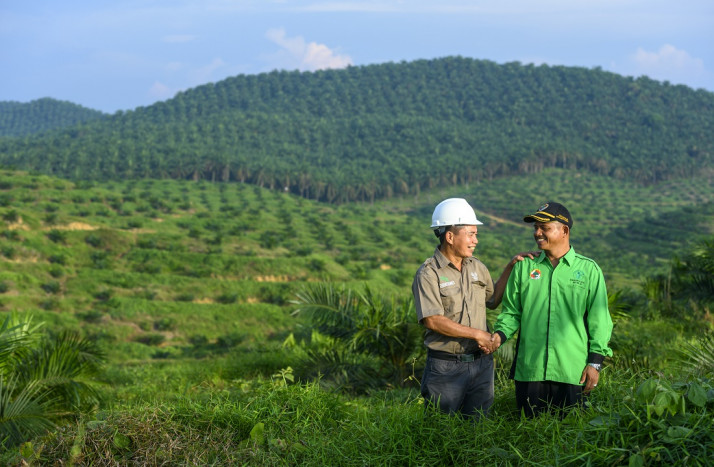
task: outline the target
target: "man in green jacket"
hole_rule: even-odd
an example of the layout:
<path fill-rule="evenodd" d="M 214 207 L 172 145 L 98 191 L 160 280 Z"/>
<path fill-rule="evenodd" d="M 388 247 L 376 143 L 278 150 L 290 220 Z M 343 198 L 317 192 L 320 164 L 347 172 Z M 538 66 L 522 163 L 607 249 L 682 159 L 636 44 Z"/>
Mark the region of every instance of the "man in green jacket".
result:
<path fill-rule="evenodd" d="M 517 407 L 530 417 L 546 410 L 561 409 L 582 404 L 585 396 L 598 384 L 600 370 L 605 357 L 613 355 L 609 345 L 612 329 L 605 283 L 602 271 L 594 261 L 576 253 L 570 245 L 569 234 L 573 224 L 571 214 L 562 204 L 551 202 L 541 207 L 533 214 L 524 217 L 524 222 L 534 223 L 534 238 L 542 254 L 515 264 L 506 286 L 502 304 L 502 311 L 497 320 L 492 338 L 496 347 L 510 338 L 520 329 L 511 375 L 515 381 Z"/>

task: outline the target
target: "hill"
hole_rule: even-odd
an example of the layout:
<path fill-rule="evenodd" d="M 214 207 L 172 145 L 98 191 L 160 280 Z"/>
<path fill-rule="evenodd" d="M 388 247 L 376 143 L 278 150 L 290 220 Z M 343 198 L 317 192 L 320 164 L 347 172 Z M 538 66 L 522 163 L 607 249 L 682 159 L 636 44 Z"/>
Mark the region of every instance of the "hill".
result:
<path fill-rule="evenodd" d="M 199 179 L 246 182 L 328 202 L 369 201 L 420 192 L 434 187 L 473 183 L 500 176 L 537 173 L 549 167 L 569 168 L 645 183 L 681 178 L 712 169 L 714 162 L 714 94 L 644 78 L 632 79 L 595 69 L 506 64 L 452 57 L 443 59 L 375 65 L 310 73 L 278 72 L 232 78 L 188 90 L 167 101 L 28 139 L 0 138 L 0 162 L 6 166 L 79 179 L 111 180 L 142 178 Z"/>
<path fill-rule="evenodd" d="M 483 222 L 477 254 L 496 276 L 513 253 L 534 248 L 530 228 L 521 217 L 545 200 L 537 190 L 553 177 L 565 181 L 547 195 L 567 203 L 575 219 L 572 242 L 578 251 L 597 260 L 604 270 L 609 289 L 638 288 L 641 281 L 652 274 L 666 272 L 671 255 L 683 254 L 692 243 L 714 233 L 714 194 L 703 178 L 644 187 L 571 170 L 551 169 L 528 178 L 505 178 L 491 183 L 422 193 L 418 200 L 399 199 L 372 204 L 356 203 L 334 206 L 247 184 L 215 183 L 165 180 L 75 183 L 45 176 L 0 170 L 0 310 L 33 312 L 56 326 L 78 327 L 108 343 L 120 361 L 192 349 L 194 339 L 237 339 L 252 342 L 271 336 L 279 342 L 289 321 L 290 302 L 301 288 L 316 281 L 346 284 L 357 288 L 366 282 L 376 290 L 408 297 L 413 274 L 424 259 L 432 254 L 436 242 L 428 227 L 433 206 L 444 197 L 464 196 L 472 202 Z M 245 334 L 244 320 L 250 320 L 256 334 Z"/>
<path fill-rule="evenodd" d="M 692 242 L 714 232 L 714 192 L 706 175 L 645 185 L 569 169 L 550 169 L 525 177 L 502 177 L 490 182 L 424 191 L 417 196 L 366 203 L 324 204 L 288 193 L 244 184 L 178 180 L 69 181 L 41 175 L 0 169 L 0 312 L 30 313 L 52 335 L 75 329 L 106 351 L 107 363 L 100 376 L 103 403 L 33 442 L 0 451 L 3 465 L 77 463 L 259 464 L 285 463 L 288 454 L 293 464 L 344 464 L 346 445 L 355 464 L 393 463 L 395 455 L 384 456 L 384 446 L 409 442 L 400 464 L 432 456 L 434 464 L 451 463 L 432 447 L 449 438 L 463 459 L 496 455 L 514 464 L 527 457 L 546 464 L 554 459 L 549 426 L 567 427 L 556 442 L 557 446 L 586 445 L 567 449 L 568 459 L 617 464 L 651 446 L 673 459 L 706 459 L 711 438 L 711 397 L 698 401 L 694 389 L 711 395 L 708 375 L 692 388 L 676 353 L 661 350 L 684 348 L 711 325 L 711 314 L 682 307 L 664 319 L 655 311 L 611 308 L 617 320 L 612 346 L 617 349 L 588 411 L 565 423 L 559 418 L 524 421 L 514 407 L 505 356 L 497 365 L 495 417 L 479 422 L 490 429 L 481 444 L 473 442 L 473 426 L 452 417 L 425 417 L 417 388 L 375 390 L 367 396 L 348 396 L 299 379 L 321 349 L 338 371 L 349 372 L 354 349 L 342 353 L 334 341 L 316 333 L 318 326 L 293 313 L 296 291 L 325 282 L 358 290 L 367 283 L 374 292 L 406 297 L 416 267 L 432 252 L 436 242 L 428 226 L 434 203 L 448 196 L 466 196 L 475 206 L 481 221 L 477 254 L 495 275 L 514 252 L 533 247 L 530 229 L 521 216 L 548 198 L 565 201 L 574 216 L 573 243 L 578 251 L 599 260 L 611 293 L 637 284 L 655 273 L 667 272 L 668 257 L 686 251 Z M 642 400 L 642 381 L 666 368 L 680 376 L 672 384 L 662 377 L 662 402 L 657 406 Z M 695 394 L 686 401 L 686 418 L 651 418 L 672 406 L 685 407 L 679 394 Z M 481 448 L 506 433 L 518 455 Z M 358 427 L 369 428 L 370 449 L 353 441 Z M 424 360 L 421 346 L 415 349 L 412 370 L 420 376 Z M 673 446 L 674 427 L 683 430 L 679 445 Z M 654 313 L 655 319 L 637 319 L 637 313 Z M 533 444 L 534 436 L 546 431 L 547 438 Z M 254 434 L 265 428 L 265 443 Z M 326 440 L 340 449 L 325 450 Z M 462 446 L 479 446 L 466 454 Z"/>
<path fill-rule="evenodd" d="M 26 103 L 12 102 L 0 102 L 0 137 L 7 136 L 25 136 L 39 134 L 51 130 L 65 128 L 100 119 L 106 116 L 102 112 L 86 108 L 82 106 L 68 102 L 47 98 L 43 98 Z"/>

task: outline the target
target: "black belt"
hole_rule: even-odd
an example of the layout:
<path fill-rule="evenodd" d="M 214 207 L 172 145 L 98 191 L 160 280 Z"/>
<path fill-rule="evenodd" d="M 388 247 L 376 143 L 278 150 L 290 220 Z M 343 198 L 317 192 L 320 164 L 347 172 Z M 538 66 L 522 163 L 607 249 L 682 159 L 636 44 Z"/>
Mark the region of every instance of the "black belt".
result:
<path fill-rule="evenodd" d="M 483 356 L 483 353 L 469 354 L 458 354 L 428 349 L 428 357 L 443 360 L 455 361 L 464 362 L 472 362 L 477 359 Z"/>

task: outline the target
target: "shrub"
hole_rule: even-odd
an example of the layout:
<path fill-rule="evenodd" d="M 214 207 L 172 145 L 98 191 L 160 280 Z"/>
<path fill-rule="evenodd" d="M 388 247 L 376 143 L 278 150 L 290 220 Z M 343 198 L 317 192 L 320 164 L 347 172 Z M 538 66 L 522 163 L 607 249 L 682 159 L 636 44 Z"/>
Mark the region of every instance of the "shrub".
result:
<path fill-rule="evenodd" d="M 154 346 L 162 344 L 165 340 L 165 336 L 163 334 L 155 333 L 146 333 L 148 334 L 143 334 L 136 337 L 134 341 L 150 346 Z"/>
<path fill-rule="evenodd" d="M 14 223 L 18 221 L 19 219 L 19 215 L 16 210 L 12 209 L 3 214 L 3 220 L 10 223 Z"/>
<path fill-rule="evenodd" d="M 153 328 L 158 331 L 167 331 L 176 329 L 176 319 L 165 317 L 153 322 Z"/>
<path fill-rule="evenodd" d="M 53 254 L 48 257 L 48 261 L 52 264 L 66 265 L 66 259 L 64 255 L 60 254 Z"/>
<path fill-rule="evenodd" d="M 64 276 L 64 271 L 62 267 L 56 265 L 52 265 L 49 269 L 49 275 L 56 279 Z"/>
<path fill-rule="evenodd" d="M 13 246 L 7 245 L 3 245 L 0 249 L 0 251 L 4 257 L 10 259 L 14 258 L 15 254 L 15 249 Z"/>
<path fill-rule="evenodd" d="M 85 242 L 89 245 L 95 247 L 95 248 L 101 246 L 102 242 L 102 241 L 101 237 L 94 233 L 89 233 L 85 238 Z"/>
<path fill-rule="evenodd" d="M 61 290 L 61 286 L 59 282 L 57 281 L 51 281 L 40 285 L 41 288 L 47 293 L 52 294 L 56 294 L 60 292 Z"/>
<path fill-rule="evenodd" d="M 236 302 L 238 298 L 238 293 L 227 292 L 218 296 L 216 299 L 217 302 L 223 304 L 231 304 Z"/>
<path fill-rule="evenodd" d="M 47 235 L 48 239 L 55 243 L 64 243 L 66 240 L 67 235 L 65 231 L 57 230 L 58 229 L 53 229 L 49 231 Z"/>

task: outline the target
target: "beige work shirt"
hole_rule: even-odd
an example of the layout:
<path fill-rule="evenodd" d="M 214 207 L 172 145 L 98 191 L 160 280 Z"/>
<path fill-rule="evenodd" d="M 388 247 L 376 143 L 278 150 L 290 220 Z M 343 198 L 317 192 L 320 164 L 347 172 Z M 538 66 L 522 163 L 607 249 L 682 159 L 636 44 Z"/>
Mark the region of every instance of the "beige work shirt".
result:
<path fill-rule="evenodd" d="M 463 259 L 461 272 L 445 257 L 437 247 L 433 256 L 427 259 L 417 271 L 412 286 L 419 323 L 427 316 L 442 315 L 462 325 L 482 330 L 488 331 L 486 316 L 486 302 L 491 299 L 494 291 L 493 283 L 488 270 L 482 262 L 472 257 Z M 448 337 L 426 328 L 424 345 L 433 350 L 455 353 L 478 353 L 478 343 L 472 339 Z"/>

